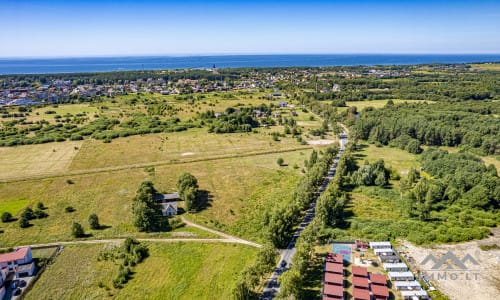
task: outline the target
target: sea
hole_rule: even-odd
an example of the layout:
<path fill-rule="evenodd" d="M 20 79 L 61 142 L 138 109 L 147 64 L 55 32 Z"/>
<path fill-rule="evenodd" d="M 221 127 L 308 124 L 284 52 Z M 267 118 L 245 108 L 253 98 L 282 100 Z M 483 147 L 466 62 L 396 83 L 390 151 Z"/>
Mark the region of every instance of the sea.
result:
<path fill-rule="evenodd" d="M 443 63 L 500 62 L 500 54 L 420 54 L 416 55 L 404 54 L 336 54 L 314 55 L 223 55 L 201 56 L 140 56 L 118 57 L 76 57 L 54 58 L 0 58 L 0 75 L 11 74 L 30 74 L 65 73 L 123 71 L 134 70 L 191 69 L 220 68 L 261 67 L 307 67 L 374 65 L 397 65 Z"/>

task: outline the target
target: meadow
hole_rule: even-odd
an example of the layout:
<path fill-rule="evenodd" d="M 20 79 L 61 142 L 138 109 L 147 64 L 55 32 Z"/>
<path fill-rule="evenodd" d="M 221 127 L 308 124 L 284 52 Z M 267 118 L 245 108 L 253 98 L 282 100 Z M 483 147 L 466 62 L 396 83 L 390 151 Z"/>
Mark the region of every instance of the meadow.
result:
<path fill-rule="evenodd" d="M 99 245 L 85 245 L 65 247 L 54 263 L 47 268 L 33 289 L 27 295 L 26 299 L 134 299 L 139 295 L 144 299 L 231 299 L 231 289 L 235 282 L 241 269 L 255 258 L 257 250 L 248 246 L 225 244 L 176 243 L 171 244 L 148 243 L 150 256 L 134 268 L 134 273 L 131 280 L 121 289 L 114 289 L 111 281 L 119 267 L 111 261 L 97 261 L 98 254 L 107 246 Z M 79 264 L 74 263 L 74 258 L 78 257 Z"/>

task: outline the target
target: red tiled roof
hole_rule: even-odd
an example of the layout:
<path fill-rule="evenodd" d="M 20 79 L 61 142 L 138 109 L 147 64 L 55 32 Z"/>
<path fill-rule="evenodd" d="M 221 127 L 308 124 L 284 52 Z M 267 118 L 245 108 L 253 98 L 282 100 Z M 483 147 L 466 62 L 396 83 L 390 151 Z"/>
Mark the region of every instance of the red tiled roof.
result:
<path fill-rule="evenodd" d="M 353 299 L 356 300 L 370 300 L 370 294 L 368 290 L 364 289 L 353 288 Z"/>
<path fill-rule="evenodd" d="M 324 281 L 325 283 L 329 283 L 337 285 L 343 285 L 344 277 L 342 274 L 339 274 L 326 272 L 324 275 Z"/>
<path fill-rule="evenodd" d="M 352 274 L 355 276 L 367 277 L 368 275 L 367 269 L 366 267 L 354 266 L 352 268 Z"/>
<path fill-rule="evenodd" d="M 328 255 L 327 253 L 326 260 L 327 262 L 340 263 L 342 264 L 343 262 L 343 256 L 344 255 L 340 254 L 329 253 Z"/>
<path fill-rule="evenodd" d="M 343 274 L 343 266 L 344 265 L 335 263 L 327 262 L 326 262 L 325 271 L 328 272 Z"/>
<path fill-rule="evenodd" d="M 387 280 L 385 276 L 382 274 L 375 274 L 371 273 L 370 276 L 370 280 L 372 284 L 381 285 L 385 285 L 387 284 Z"/>
<path fill-rule="evenodd" d="M 365 277 L 358 277 L 354 276 L 352 279 L 352 283 L 354 287 L 364 288 L 368 288 L 369 286 L 368 279 Z"/>
<path fill-rule="evenodd" d="M 376 285 L 372 285 L 371 287 L 372 293 L 373 291 L 374 296 L 389 297 L 389 292 L 387 287 L 386 286 Z"/>
<path fill-rule="evenodd" d="M 342 286 L 336 285 L 324 284 L 323 294 L 336 297 L 343 297 L 344 289 Z"/>
<path fill-rule="evenodd" d="M 13 252 L 2 254 L 0 254 L 0 263 L 6 263 L 18 260 L 21 260 L 25 258 L 29 249 L 29 247 L 22 247 Z"/>

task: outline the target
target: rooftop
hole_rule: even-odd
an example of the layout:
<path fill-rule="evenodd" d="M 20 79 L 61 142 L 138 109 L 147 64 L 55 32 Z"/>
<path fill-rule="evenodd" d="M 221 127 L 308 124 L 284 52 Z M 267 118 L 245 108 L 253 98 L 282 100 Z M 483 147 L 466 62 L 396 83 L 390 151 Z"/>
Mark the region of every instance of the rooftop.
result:
<path fill-rule="evenodd" d="M 358 300 L 371 300 L 369 291 L 365 289 L 353 288 L 353 299 Z"/>
<path fill-rule="evenodd" d="M 352 272 L 353 276 L 367 277 L 368 275 L 367 269 L 366 267 L 354 266 L 352 268 Z"/>
<path fill-rule="evenodd" d="M 343 265 L 341 264 L 336 263 L 326 262 L 325 269 L 326 272 L 338 273 L 342 274 L 343 272 Z"/>
<path fill-rule="evenodd" d="M 328 255 L 327 253 L 326 260 L 327 262 L 338 263 L 342 264 L 343 262 L 343 255 L 341 254 L 329 253 Z"/>
<path fill-rule="evenodd" d="M 371 290 L 374 296 L 390 297 L 389 296 L 389 292 L 387 287 L 386 286 L 376 285 L 372 285 L 371 288 Z"/>
<path fill-rule="evenodd" d="M 330 273 L 328 272 L 324 274 L 324 281 L 325 283 L 329 283 L 337 285 L 342 285 L 343 287 L 344 277 L 342 274 Z"/>
<path fill-rule="evenodd" d="M 387 280 L 385 276 L 386 275 L 380 274 L 375 274 L 371 273 L 370 276 L 370 280 L 372 284 L 386 285 L 387 284 Z"/>
<path fill-rule="evenodd" d="M 323 294 L 333 296 L 341 297 L 343 296 L 344 290 L 343 286 L 337 285 L 326 284 L 324 285 Z"/>
<path fill-rule="evenodd" d="M 369 286 L 368 280 L 366 277 L 362 277 L 354 276 L 352 279 L 352 283 L 354 287 L 364 288 L 368 288 Z"/>
<path fill-rule="evenodd" d="M 18 260 L 21 260 L 25 258 L 30 248 L 28 247 L 23 247 L 19 248 L 13 252 L 2 254 L 0 254 L 0 263 L 6 263 Z"/>

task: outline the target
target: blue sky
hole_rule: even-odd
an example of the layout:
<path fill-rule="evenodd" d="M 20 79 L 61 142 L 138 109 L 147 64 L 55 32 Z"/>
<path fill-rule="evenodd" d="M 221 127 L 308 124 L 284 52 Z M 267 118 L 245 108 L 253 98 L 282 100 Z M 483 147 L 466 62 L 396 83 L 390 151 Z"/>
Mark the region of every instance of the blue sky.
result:
<path fill-rule="evenodd" d="M 368 1 L 250 1 L 246 2 L 226 1 L 155 1 L 151 0 L 137 1 L 124 0 L 120 1 L 100 0 L 76 1 L 62 1 L 0 0 L 0 57 L 90 56 L 125 55 L 162 55 L 304 53 L 500 53 L 500 1 Z"/>

